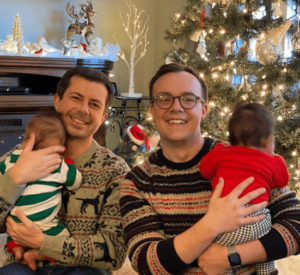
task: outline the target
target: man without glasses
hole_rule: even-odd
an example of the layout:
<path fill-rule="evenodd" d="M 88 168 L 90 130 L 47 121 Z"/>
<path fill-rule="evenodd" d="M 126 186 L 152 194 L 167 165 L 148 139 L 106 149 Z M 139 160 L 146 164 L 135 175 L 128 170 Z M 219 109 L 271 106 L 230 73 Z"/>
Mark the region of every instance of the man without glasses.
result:
<path fill-rule="evenodd" d="M 18 244 L 38 250 L 39 255 L 54 259 L 56 263 L 51 263 L 47 261 L 39 261 L 37 270 L 33 271 L 25 265 L 16 263 L 10 254 L 6 266 L 0 269 L 1 274 L 27 275 L 36 274 L 81 275 L 85 274 L 94 275 L 112 274 L 109 272 L 120 268 L 126 256 L 119 206 L 119 184 L 129 169 L 125 161 L 97 143 L 92 137 L 108 115 L 108 109 L 113 99 L 113 92 L 111 84 L 106 76 L 98 70 L 80 67 L 68 71 L 59 82 L 54 99 L 54 104 L 56 111 L 62 114 L 68 137 L 65 147 L 61 146 L 54 146 L 39 150 L 33 151 L 34 137 L 33 135 L 14 166 L 0 178 L 0 196 L 2 217 L 7 214 L 28 183 L 43 177 L 56 169 L 61 162 L 60 153 L 65 158 L 71 158 L 84 177 L 80 189 L 64 192 L 63 205 L 59 213 L 59 220 L 65 225 L 71 236 L 51 236 L 44 234 L 38 226 L 27 219 L 22 212 L 15 213 L 23 224 L 16 224 L 11 218 L 7 219 L 7 232 Z"/>

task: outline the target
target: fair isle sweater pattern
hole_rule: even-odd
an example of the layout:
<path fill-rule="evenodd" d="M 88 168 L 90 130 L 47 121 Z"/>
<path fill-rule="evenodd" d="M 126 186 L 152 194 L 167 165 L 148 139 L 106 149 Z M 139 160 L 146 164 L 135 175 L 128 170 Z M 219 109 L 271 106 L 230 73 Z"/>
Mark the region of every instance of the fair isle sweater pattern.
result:
<path fill-rule="evenodd" d="M 43 255 L 56 260 L 55 265 L 78 266 L 87 266 L 104 269 L 110 271 L 119 269 L 124 261 L 126 256 L 126 252 L 119 208 L 119 185 L 129 169 L 124 160 L 114 154 L 106 148 L 102 147 L 94 140 L 91 146 L 81 157 L 73 159 L 75 165 L 82 174 L 82 183 L 79 189 L 73 190 L 63 190 L 63 204 L 58 215 L 59 219 L 70 233 L 71 237 L 61 236 L 53 236 L 45 235 L 44 241 L 39 253 Z M 50 265 L 54 264 L 47 262 L 40 262 L 38 266 Z M 14 204 L 13 198 L 9 199 L 5 198 L 9 203 Z M 7 254 L 10 258 L 8 262 L 14 261 L 12 255 Z M 0 187 L 0 197 L 2 195 Z"/>
<path fill-rule="evenodd" d="M 206 138 L 202 149 L 191 161 L 184 163 L 173 163 L 164 157 L 161 149 L 154 153 L 142 164 L 132 169 L 121 184 L 120 195 L 120 204 L 126 244 L 128 248 L 128 254 L 134 269 L 141 274 L 147 275 L 156 274 L 164 275 L 175 274 L 193 275 L 202 273 L 200 269 L 195 262 L 190 265 L 185 264 L 177 255 L 173 244 L 174 237 L 188 229 L 204 216 L 207 210 L 212 190 L 210 181 L 202 178 L 198 166 L 201 159 L 215 145 L 213 140 Z M 300 205 L 293 192 L 286 187 L 281 189 L 273 189 L 269 206 L 272 217 L 273 225 L 271 231 L 260 239 L 267 253 L 268 261 L 274 260 L 299 253 L 300 243 Z M 249 265 L 240 270 L 237 274 L 255 274 L 255 265 Z"/>

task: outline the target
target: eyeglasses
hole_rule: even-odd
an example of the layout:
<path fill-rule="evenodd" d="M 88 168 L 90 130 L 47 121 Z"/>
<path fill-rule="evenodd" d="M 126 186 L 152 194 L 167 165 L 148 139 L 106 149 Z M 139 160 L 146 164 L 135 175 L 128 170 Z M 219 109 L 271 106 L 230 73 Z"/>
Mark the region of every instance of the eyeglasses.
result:
<path fill-rule="evenodd" d="M 178 96 L 174 97 L 170 94 L 166 93 L 161 93 L 151 99 L 150 101 L 152 104 L 155 100 L 158 106 L 158 107 L 165 110 L 171 108 L 174 102 L 175 98 L 178 98 L 180 103 L 181 107 L 187 110 L 191 109 L 195 107 L 198 101 L 205 103 L 205 100 L 193 94 L 185 94 L 181 96 Z"/>

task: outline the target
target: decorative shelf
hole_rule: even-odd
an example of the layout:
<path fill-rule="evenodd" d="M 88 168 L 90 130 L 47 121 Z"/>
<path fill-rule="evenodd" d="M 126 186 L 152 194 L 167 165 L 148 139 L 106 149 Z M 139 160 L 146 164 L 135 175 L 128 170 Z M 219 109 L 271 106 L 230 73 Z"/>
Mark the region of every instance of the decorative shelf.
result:
<path fill-rule="evenodd" d="M 113 69 L 114 62 L 108 60 L 89 58 L 85 59 L 79 58 L 61 58 L 39 57 L 8 56 L 4 56 L 0 55 L 0 73 L 19 73 L 34 74 L 51 76 L 62 77 L 67 70 L 77 66 L 92 67 L 100 70 L 107 74 Z"/>

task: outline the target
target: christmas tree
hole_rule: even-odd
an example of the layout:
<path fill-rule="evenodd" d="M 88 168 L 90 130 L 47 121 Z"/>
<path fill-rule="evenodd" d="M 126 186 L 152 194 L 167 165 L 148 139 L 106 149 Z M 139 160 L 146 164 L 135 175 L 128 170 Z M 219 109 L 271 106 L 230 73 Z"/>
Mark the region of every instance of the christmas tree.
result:
<path fill-rule="evenodd" d="M 13 26 L 13 32 L 12 30 L 13 36 L 13 40 L 19 42 L 21 42 L 22 41 L 24 37 L 23 36 L 23 32 L 21 24 L 21 20 L 19 14 L 17 13 L 16 12 L 15 19 Z"/>
<path fill-rule="evenodd" d="M 300 150 L 300 64 L 299 0 L 295 0 L 287 2 L 283 0 L 276 1 L 268 0 L 225 0 L 219 1 L 187 0 L 187 4 L 180 13 L 176 13 L 172 19 L 170 29 L 166 31 L 165 39 L 171 42 L 173 46 L 166 55 L 166 62 L 176 62 L 195 68 L 206 81 L 209 92 L 209 113 L 201 126 L 203 136 L 208 135 L 220 140 L 228 140 L 228 132 L 227 127 L 231 112 L 231 107 L 237 102 L 243 100 L 262 103 L 272 111 L 275 121 L 276 153 L 283 156 L 289 168 L 291 189 L 297 189 L 295 185 L 299 182 L 300 166 L 299 158 Z M 289 46 L 284 48 L 284 39 Z"/>

